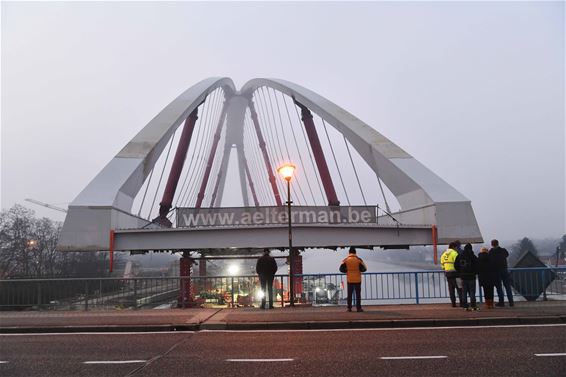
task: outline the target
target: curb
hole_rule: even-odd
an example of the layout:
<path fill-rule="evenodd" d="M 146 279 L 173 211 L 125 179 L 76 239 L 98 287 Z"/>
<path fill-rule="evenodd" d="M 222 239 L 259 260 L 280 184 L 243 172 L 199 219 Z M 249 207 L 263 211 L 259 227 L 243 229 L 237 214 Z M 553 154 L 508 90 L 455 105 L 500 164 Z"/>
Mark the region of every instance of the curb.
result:
<path fill-rule="evenodd" d="M 100 332 L 104 333 L 127 332 L 137 332 L 141 333 L 148 332 L 207 331 L 229 330 L 236 331 L 263 330 L 324 330 L 385 328 L 394 329 L 424 327 L 464 327 L 510 325 L 561 324 L 566 323 L 566 315 L 558 316 L 516 317 L 503 317 L 448 319 L 385 320 L 352 321 L 276 322 L 222 323 L 223 322 L 192 324 L 144 325 L 127 326 L 122 325 L 86 326 L 68 326 L 6 327 L 0 328 L 0 334 L 61 333 L 77 333 Z"/>
<path fill-rule="evenodd" d="M 234 331 L 265 330 L 324 330 L 385 328 L 394 329 L 424 327 L 465 327 L 511 325 L 560 324 L 566 324 L 566 315 L 553 316 L 513 317 L 503 317 L 436 319 L 388 320 L 328 321 L 317 321 L 313 322 L 303 321 L 279 322 L 257 322 L 239 323 L 221 322 L 190 324 L 144 325 L 112 325 L 90 326 L 51 326 L 23 327 L 16 326 L 0 328 L 0 334 L 52 333 L 66 333 L 101 332 L 105 333 L 126 332 L 137 332 L 141 333 L 148 332 L 207 331 L 229 330 Z"/>
<path fill-rule="evenodd" d="M 108 325 L 100 326 L 62 326 L 40 327 L 6 327 L 0 328 L 0 334 L 14 334 L 37 333 L 90 333 L 105 333 L 128 332 L 137 332 L 141 333 L 148 332 L 166 332 L 189 331 L 198 331 L 200 326 L 196 324 L 194 325 L 161 325 L 139 326 Z"/>

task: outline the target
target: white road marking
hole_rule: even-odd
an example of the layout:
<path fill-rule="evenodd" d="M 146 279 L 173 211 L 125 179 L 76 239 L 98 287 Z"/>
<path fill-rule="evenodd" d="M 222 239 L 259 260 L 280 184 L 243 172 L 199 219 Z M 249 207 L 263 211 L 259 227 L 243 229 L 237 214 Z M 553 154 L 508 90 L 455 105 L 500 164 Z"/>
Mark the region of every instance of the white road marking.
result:
<path fill-rule="evenodd" d="M 566 353 L 544 353 L 540 354 L 535 354 L 535 356 L 540 357 L 549 357 L 562 356 L 566 356 Z"/>
<path fill-rule="evenodd" d="M 226 361 L 233 362 L 287 362 L 295 360 L 291 358 L 287 358 L 285 359 L 226 359 Z"/>
<path fill-rule="evenodd" d="M 399 356 L 397 357 L 380 357 L 380 359 L 387 360 L 398 360 L 417 359 L 440 359 L 447 358 L 447 356 Z"/>
<path fill-rule="evenodd" d="M 118 360 L 116 361 L 86 361 L 82 363 L 87 364 L 121 364 L 140 363 L 145 363 L 148 361 L 146 360 Z"/>
<path fill-rule="evenodd" d="M 9 362 L 7 361 L 0 361 L 0 364 L 6 364 Z"/>

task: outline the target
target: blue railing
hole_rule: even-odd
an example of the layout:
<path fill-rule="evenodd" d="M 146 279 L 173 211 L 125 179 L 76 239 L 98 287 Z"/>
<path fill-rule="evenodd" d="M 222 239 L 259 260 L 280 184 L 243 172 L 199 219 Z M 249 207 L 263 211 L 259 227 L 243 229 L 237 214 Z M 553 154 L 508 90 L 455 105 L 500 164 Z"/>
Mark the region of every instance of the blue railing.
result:
<path fill-rule="evenodd" d="M 257 306 L 262 296 L 257 275 L 242 276 L 218 276 L 185 278 L 175 277 L 143 278 L 79 278 L 57 279 L 0 279 L 0 310 L 21 309 L 82 310 L 98 309 L 155 307 L 162 304 L 174 306 L 188 285 L 194 300 L 191 304 L 195 306 Z M 364 273 L 362 279 L 362 299 L 365 304 L 435 303 L 449 301 L 449 294 L 444 273 L 438 270 L 427 271 Z M 566 300 L 566 267 L 554 268 L 523 268 L 510 270 L 515 295 L 518 301 L 523 298 L 528 300 L 547 299 Z M 347 292 L 346 274 L 303 274 L 295 276 L 295 290 L 298 302 L 316 305 L 339 305 L 345 303 Z M 277 275 L 274 282 L 275 303 L 281 306 L 288 302 L 289 280 L 288 275 Z M 477 297 L 482 301 L 482 289 L 476 288 Z"/>

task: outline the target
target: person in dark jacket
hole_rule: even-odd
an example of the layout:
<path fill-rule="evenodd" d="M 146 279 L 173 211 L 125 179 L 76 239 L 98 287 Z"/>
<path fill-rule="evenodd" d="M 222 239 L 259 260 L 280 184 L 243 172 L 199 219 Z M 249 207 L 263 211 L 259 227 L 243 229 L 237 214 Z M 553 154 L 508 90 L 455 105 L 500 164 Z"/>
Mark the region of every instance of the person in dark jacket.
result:
<path fill-rule="evenodd" d="M 460 297 L 462 297 L 463 293 L 463 285 L 462 278 L 458 276 L 457 278 L 456 276 L 456 285 L 459 298 Z M 454 241 L 455 248 L 453 249 L 459 254 L 457 255 L 461 255 L 463 254 L 463 250 L 461 246 L 461 241 L 459 240 L 455 240 L 457 241 Z M 462 301 L 460 301 L 460 306 L 463 307 Z"/>
<path fill-rule="evenodd" d="M 496 278 L 496 273 L 487 249 L 486 247 L 482 247 L 478 256 L 478 268 L 479 282 L 483 289 L 485 300 L 485 302 L 487 309 L 494 309 L 494 286 Z"/>
<path fill-rule="evenodd" d="M 273 285 L 274 277 L 278 269 L 277 264 L 274 258 L 270 254 L 270 249 L 264 249 L 264 253 L 258 260 L 256 266 L 256 271 L 259 276 L 261 287 L 263 294 L 261 306 L 262 309 L 265 309 L 266 301 L 266 297 L 269 296 L 269 309 L 273 309 Z"/>
<path fill-rule="evenodd" d="M 494 239 L 490 242 L 492 247 L 489 252 L 490 258 L 495 270 L 496 275 L 495 286 L 498 296 L 498 303 L 494 306 L 504 307 L 504 300 L 505 296 L 503 290 L 504 287 L 508 298 L 509 306 L 514 306 L 513 296 L 510 284 L 510 278 L 507 263 L 507 258 L 509 255 L 508 251 L 504 248 L 500 247 L 498 240 Z"/>
<path fill-rule="evenodd" d="M 462 254 L 458 255 L 455 261 L 455 268 L 462 280 L 463 292 L 462 290 L 463 307 L 467 310 L 479 310 L 476 304 L 475 290 L 476 284 L 476 276 L 478 268 L 477 258 L 473 252 L 472 245 L 468 243 L 465 246 Z M 471 308 L 468 306 L 467 295 L 470 299 Z"/>

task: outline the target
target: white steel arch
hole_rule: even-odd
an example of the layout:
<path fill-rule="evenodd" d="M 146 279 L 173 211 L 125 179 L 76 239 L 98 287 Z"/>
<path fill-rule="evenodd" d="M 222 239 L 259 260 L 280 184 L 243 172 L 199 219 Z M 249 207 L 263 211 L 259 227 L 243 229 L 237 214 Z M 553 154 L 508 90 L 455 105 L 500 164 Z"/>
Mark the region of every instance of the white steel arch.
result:
<path fill-rule="evenodd" d="M 438 239 L 441 243 L 459 239 L 471 242 L 483 242 L 481 234 L 469 199 L 464 196 L 401 148 L 374 129 L 356 117 L 327 99 L 308 89 L 288 81 L 279 79 L 258 79 L 249 80 L 240 91 L 244 96 L 265 85 L 286 94 L 316 113 L 346 137 L 346 138 L 390 190 L 399 202 L 402 210 L 394 215 L 403 224 L 433 224 L 438 226 Z M 388 221 L 388 217 L 380 220 Z"/>
<path fill-rule="evenodd" d="M 108 249 L 110 230 L 125 228 L 140 228 L 149 222 L 131 213 L 134 199 L 176 129 L 205 99 L 207 95 L 220 87 L 229 98 L 235 91 L 235 86 L 230 78 L 213 77 L 205 79 L 186 90 L 168 105 L 158 114 L 120 151 L 70 204 L 61 233 L 57 248 L 62 251 L 95 251 Z"/>
<path fill-rule="evenodd" d="M 86 187 L 70 205 L 57 248 L 62 251 L 88 251 L 109 250 L 111 242 L 110 231 L 115 229 L 120 236 L 113 248 L 119 250 L 226 248 L 229 241 L 232 247 L 244 248 L 281 247 L 286 245 L 286 227 L 264 227 L 260 229 L 202 229 L 198 230 L 168 229 L 143 229 L 149 222 L 131 213 L 134 199 L 176 128 L 202 103 L 208 94 L 220 87 L 224 90 L 228 108 L 227 128 L 241 133 L 246 106 L 241 106 L 258 87 L 267 86 L 286 94 L 316 113 L 345 136 L 350 143 L 396 197 L 402 209 L 394 215 L 404 226 L 404 236 L 400 236 L 398 224 L 388 228 L 320 226 L 297 226 L 297 247 L 336 245 L 405 245 L 434 243 L 429 226 L 438 226 L 438 243 L 445 243 L 457 239 L 467 242 L 483 242 L 482 237 L 469 200 L 402 149 L 359 119 L 325 98 L 299 85 L 281 79 L 254 79 L 245 84 L 241 91 L 237 92 L 230 78 L 208 78 L 189 88 L 166 107 L 135 136 Z M 226 142 L 236 144 L 240 136 L 233 133 Z M 390 220 L 380 218 L 381 224 Z"/>

